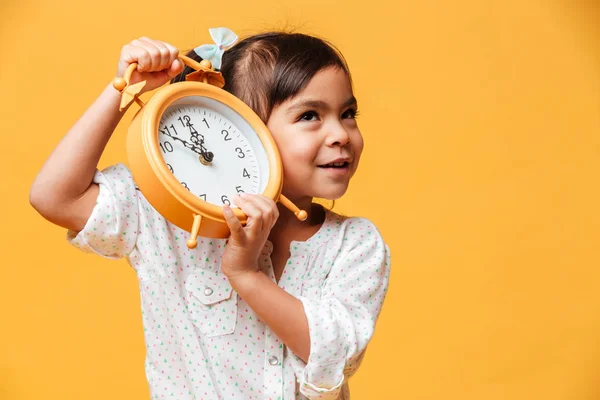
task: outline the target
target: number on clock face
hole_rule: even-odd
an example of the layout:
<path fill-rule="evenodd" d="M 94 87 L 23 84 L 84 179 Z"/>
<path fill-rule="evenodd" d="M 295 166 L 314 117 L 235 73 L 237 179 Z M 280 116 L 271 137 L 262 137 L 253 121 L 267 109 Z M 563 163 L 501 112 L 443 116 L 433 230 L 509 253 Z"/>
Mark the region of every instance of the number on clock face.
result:
<path fill-rule="evenodd" d="M 233 195 L 243 193 L 259 193 L 261 176 L 257 158 L 248 140 L 232 122 L 212 109 L 198 105 L 171 105 L 165 112 L 160 121 L 158 136 L 160 150 L 169 169 L 182 185 L 186 189 L 203 200 L 220 206 L 226 204 L 235 206 L 232 202 Z"/>

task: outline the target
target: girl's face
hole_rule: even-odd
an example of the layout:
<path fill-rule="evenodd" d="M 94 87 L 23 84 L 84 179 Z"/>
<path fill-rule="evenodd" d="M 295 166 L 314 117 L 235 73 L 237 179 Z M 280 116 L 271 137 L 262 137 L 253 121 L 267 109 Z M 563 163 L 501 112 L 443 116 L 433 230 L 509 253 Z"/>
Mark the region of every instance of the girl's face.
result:
<path fill-rule="evenodd" d="M 284 172 L 284 180 L 283 193 L 289 198 L 296 200 L 307 197 L 315 197 L 333 200 L 339 198 L 346 192 L 350 179 L 356 171 L 363 148 L 363 140 L 356 121 L 357 103 L 347 74 L 339 68 L 331 67 L 318 72 L 301 92 L 274 108 L 267 122 L 267 126 L 272 134 L 281 154 Z"/>

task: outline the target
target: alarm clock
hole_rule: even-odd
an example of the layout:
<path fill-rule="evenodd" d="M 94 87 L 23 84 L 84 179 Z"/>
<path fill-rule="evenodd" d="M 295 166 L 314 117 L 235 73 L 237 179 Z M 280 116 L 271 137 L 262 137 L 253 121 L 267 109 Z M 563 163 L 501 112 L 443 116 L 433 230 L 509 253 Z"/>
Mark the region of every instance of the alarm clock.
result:
<path fill-rule="evenodd" d="M 298 219 L 305 220 L 308 214 L 297 207 L 281 193 L 283 182 L 282 164 L 279 152 L 271 133 L 257 114 L 241 100 L 223 89 L 224 80 L 220 72 L 216 71 L 208 60 L 198 62 L 180 54 L 181 61 L 196 71 L 188 75 L 186 81 L 174 83 L 161 88 L 145 103 L 137 97 L 146 81 L 130 84 L 131 73 L 138 67 L 136 63 L 130 64 L 123 77 L 113 79 L 113 86 L 122 93 L 120 108 L 125 108 L 134 101 L 141 107 L 131 121 L 127 136 L 127 157 L 134 180 L 149 203 L 167 220 L 190 234 L 187 246 L 194 249 L 197 245 L 197 236 L 213 238 L 227 238 L 230 233 L 222 211 L 223 205 L 229 205 L 242 224 L 246 224 L 247 216 L 231 202 L 233 195 L 244 193 L 261 194 L 283 205 L 294 213 Z"/>

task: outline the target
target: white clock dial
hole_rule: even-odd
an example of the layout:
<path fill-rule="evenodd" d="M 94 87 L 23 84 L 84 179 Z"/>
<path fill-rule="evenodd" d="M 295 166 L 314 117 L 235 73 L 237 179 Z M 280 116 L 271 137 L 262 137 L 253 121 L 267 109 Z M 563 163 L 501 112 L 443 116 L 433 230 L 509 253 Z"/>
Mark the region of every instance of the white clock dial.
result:
<path fill-rule="evenodd" d="M 268 179 L 268 163 L 264 149 L 254 130 L 235 112 L 221 103 L 212 99 L 200 97 L 187 98 L 185 102 L 175 102 L 166 109 L 162 116 L 159 126 L 158 139 L 161 152 L 168 167 L 180 183 L 192 193 L 201 199 L 213 204 L 221 206 L 225 204 L 235 206 L 232 200 L 233 195 L 244 193 L 262 193 Z"/>

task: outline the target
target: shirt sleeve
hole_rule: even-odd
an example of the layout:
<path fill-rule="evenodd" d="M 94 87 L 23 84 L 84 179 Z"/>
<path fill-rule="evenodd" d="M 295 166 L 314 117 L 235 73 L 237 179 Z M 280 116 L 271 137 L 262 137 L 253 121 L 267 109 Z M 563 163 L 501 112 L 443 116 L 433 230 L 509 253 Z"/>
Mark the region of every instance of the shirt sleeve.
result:
<path fill-rule="evenodd" d="M 334 262 L 331 270 L 322 290 L 320 299 L 299 298 L 303 304 L 309 327 L 311 349 L 308 360 L 299 379 L 299 388 L 301 393 L 310 399 L 338 399 L 345 379 L 349 378 L 359 367 L 368 343 L 373 335 L 376 321 L 380 313 L 389 282 L 390 264 L 390 252 L 376 228 L 367 220 L 354 218 L 347 224 L 344 245 Z"/>
<path fill-rule="evenodd" d="M 110 259 L 119 259 L 129 255 L 136 243 L 138 232 L 138 199 L 136 187 L 131 174 L 127 167 L 122 164 L 118 164 L 96 172 L 92 182 L 99 184 L 99 192 L 96 204 L 84 228 L 78 232 L 70 230 L 66 233 L 69 243 L 85 252 L 97 254 Z"/>

